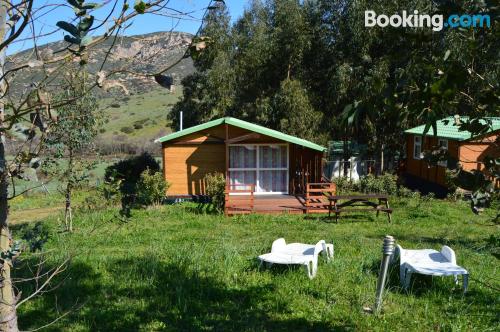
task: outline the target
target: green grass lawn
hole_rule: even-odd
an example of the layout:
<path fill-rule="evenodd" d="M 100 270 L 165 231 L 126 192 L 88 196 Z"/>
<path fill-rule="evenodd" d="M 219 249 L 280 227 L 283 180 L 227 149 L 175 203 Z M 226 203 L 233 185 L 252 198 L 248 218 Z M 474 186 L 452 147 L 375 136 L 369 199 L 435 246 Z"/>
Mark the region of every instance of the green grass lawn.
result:
<path fill-rule="evenodd" d="M 46 324 L 67 312 L 72 311 L 45 330 L 52 331 L 303 331 L 349 330 L 370 331 L 496 331 L 499 323 L 499 293 L 484 284 L 494 285 L 498 290 L 498 252 L 499 238 L 498 227 L 488 223 L 486 216 L 473 216 L 465 202 L 429 201 L 404 199 L 391 202 L 395 210 L 391 225 L 383 215 L 377 219 L 374 214 L 344 216 L 337 225 L 326 219 L 284 215 L 272 216 L 253 215 L 230 218 L 198 212 L 193 204 L 166 206 L 156 209 L 134 210 L 132 218 L 126 223 L 118 221 L 116 209 L 77 214 L 74 234 L 58 233 L 57 215 L 46 219 L 52 235 L 44 250 L 49 252 L 47 267 L 54 267 L 69 253 L 75 254 L 68 269 L 51 284 L 53 289 L 22 306 L 19 313 L 21 329 L 29 330 Z M 436 278 L 416 277 L 410 292 L 403 291 L 398 285 L 397 270 L 393 269 L 384 300 L 383 312 L 379 317 L 363 313 L 363 307 L 373 305 L 383 236 L 392 234 L 403 247 L 440 249 L 441 245 L 449 245 L 456 251 L 458 263 L 468 269 L 471 275 L 469 292 L 463 297 L 460 287 L 455 287 L 452 278 Z M 321 238 L 335 243 L 335 258 L 330 264 L 321 259 L 316 279 L 309 280 L 303 268 L 278 266 L 259 271 L 256 256 L 270 250 L 272 240 L 283 236 L 287 241 L 315 243 Z M 29 276 L 28 266 L 35 264 L 41 256 L 27 253 L 23 256 L 15 277 Z M 29 294 L 33 281 L 20 286 L 24 296 Z"/>

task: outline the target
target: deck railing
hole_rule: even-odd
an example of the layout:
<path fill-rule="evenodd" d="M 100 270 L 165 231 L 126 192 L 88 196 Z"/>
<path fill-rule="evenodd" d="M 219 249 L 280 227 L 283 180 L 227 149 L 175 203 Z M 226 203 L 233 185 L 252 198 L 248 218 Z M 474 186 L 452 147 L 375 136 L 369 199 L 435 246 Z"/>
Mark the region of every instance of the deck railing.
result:
<path fill-rule="evenodd" d="M 251 213 L 254 209 L 254 194 L 255 184 L 230 184 L 226 185 L 225 196 L 225 202 L 224 211 L 226 216 L 237 214 L 247 214 Z"/>
<path fill-rule="evenodd" d="M 313 211 L 320 212 L 328 212 L 329 204 L 327 197 L 329 195 L 336 195 L 336 184 L 329 182 L 323 182 L 321 183 L 307 183 L 306 188 L 305 205 L 306 213 L 313 212 Z"/>

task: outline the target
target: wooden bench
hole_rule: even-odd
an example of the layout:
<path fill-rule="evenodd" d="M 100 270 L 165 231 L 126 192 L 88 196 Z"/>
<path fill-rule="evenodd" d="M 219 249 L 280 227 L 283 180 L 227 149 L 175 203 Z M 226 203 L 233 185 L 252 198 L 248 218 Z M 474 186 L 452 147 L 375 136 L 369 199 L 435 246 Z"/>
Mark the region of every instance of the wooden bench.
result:
<path fill-rule="evenodd" d="M 305 204 L 303 209 L 305 213 L 325 213 L 329 212 L 330 204 L 328 197 L 336 194 L 336 184 L 329 182 L 323 182 L 321 183 L 307 183 L 306 186 Z"/>
<path fill-rule="evenodd" d="M 224 211 L 226 216 L 230 216 L 240 214 L 249 214 L 253 212 L 254 208 L 254 185 L 238 184 L 234 184 L 232 185 L 227 185 L 225 192 L 225 200 Z"/>
<path fill-rule="evenodd" d="M 376 212 L 377 216 L 382 212 L 387 213 L 388 221 L 391 222 L 391 215 L 393 211 L 389 206 L 388 197 L 387 195 L 371 194 L 365 195 L 340 195 L 338 196 L 332 195 L 328 197 L 330 203 L 329 208 L 329 217 L 333 212 L 335 215 L 336 221 L 338 221 L 338 217 L 341 213 L 352 212 Z M 342 200 L 346 202 L 340 203 L 338 202 Z M 371 201 L 373 200 L 378 200 L 378 202 Z"/>

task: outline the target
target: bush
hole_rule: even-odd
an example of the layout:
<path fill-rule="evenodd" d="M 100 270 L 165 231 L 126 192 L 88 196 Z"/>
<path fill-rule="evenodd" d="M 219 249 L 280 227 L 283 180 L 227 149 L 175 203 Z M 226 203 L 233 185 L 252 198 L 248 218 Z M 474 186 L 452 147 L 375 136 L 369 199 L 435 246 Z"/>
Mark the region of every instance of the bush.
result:
<path fill-rule="evenodd" d="M 105 171 L 105 177 L 106 181 L 110 181 L 114 179 L 120 179 L 120 180 L 137 182 L 139 179 L 141 174 L 148 168 L 151 172 L 158 172 L 160 169 L 160 165 L 151 154 L 145 152 L 140 155 L 121 160 L 112 165 L 108 166 Z"/>
<path fill-rule="evenodd" d="M 143 125 L 139 123 L 134 123 L 133 128 L 134 126 L 134 129 L 138 130 L 143 128 Z"/>
<path fill-rule="evenodd" d="M 122 194 L 120 190 L 121 180 L 114 180 L 109 181 L 105 181 L 96 188 L 95 192 L 85 198 L 83 204 L 79 207 L 83 212 L 104 210 L 104 209 L 120 204 L 122 198 Z"/>
<path fill-rule="evenodd" d="M 358 185 L 347 177 L 339 177 L 333 179 L 332 182 L 335 183 L 337 190 L 337 194 L 347 194 L 358 190 Z"/>
<path fill-rule="evenodd" d="M 41 251 L 44 245 L 49 239 L 50 232 L 48 226 L 42 222 L 38 221 L 35 225 L 31 226 L 27 226 L 21 230 L 21 238 L 26 241 L 29 247 L 31 252 Z"/>
<path fill-rule="evenodd" d="M 225 196 L 225 189 L 226 181 L 224 175 L 221 173 L 214 173 L 212 174 L 207 174 L 204 179 L 206 186 L 206 193 L 210 198 L 213 206 L 216 211 L 221 212 L 224 210 Z"/>
<path fill-rule="evenodd" d="M 413 191 L 408 188 L 404 187 L 405 186 L 400 186 L 398 189 L 398 191 L 397 196 L 407 198 L 411 198 L 420 199 L 420 192 L 416 191 Z"/>
<path fill-rule="evenodd" d="M 159 164 L 149 153 L 145 152 L 143 154 L 122 160 L 114 164 L 107 167 L 105 173 L 105 182 L 119 182 L 119 186 L 122 197 L 122 205 L 128 205 L 134 202 L 137 189 L 137 184 L 141 177 L 141 175 L 146 169 L 154 173 L 159 172 L 160 168 Z"/>
<path fill-rule="evenodd" d="M 148 206 L 151 205 L 160 205 L 162 202 L 170 185 L 163 177 L 163 174 L 160 172 L 152 172 L 148 169 L 141 174 L 140 179 L 137 184 L 137 203 Z"/>
<path fill-rule="evenodd" d="M 398 184 L 397 186 L 398 176 L 386 173 L 378 177 L 373 176 L 375 175 L 370 174 L 366 176 L 361 178 L 359 182 L 360 191 L 367 193 L 385 193 L 390 195 L 394 195 L 398 193 Z"/>
<path fill-rule="evenodd" d="M 124 127 L 123 127 L 119 130 L 122 132 L 128 134 L 132 133 L 135 130 L 131 127 L 126 126 Z"/>

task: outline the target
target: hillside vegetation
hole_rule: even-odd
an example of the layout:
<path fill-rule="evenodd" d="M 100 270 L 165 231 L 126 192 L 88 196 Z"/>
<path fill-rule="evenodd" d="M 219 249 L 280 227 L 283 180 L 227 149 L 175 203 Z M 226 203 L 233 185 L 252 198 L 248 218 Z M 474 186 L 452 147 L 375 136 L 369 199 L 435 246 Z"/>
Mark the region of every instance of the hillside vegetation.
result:
<path fill-rule="evenodd" d="M 169 112 L 182 95 L 182 87 L 176 87 L 175 92 L 172 93 L 165 89 L 157 88 L 148 92 L 140 93 L 135 93 L 129 96 L 124 96 L 120 98 L 112 97 L 107 97 L 99 99 L 99 106 L 105 112 L 106 122 L 101 131 L 100 137 L 102 141 L 107 142 L 114 141 L 139 143 L 149 141 L 171 132 L 170 125 L 170 121 L 166 119 Z"/>

